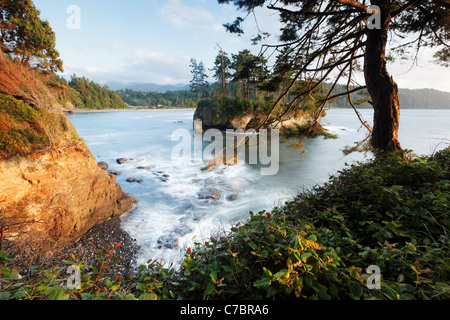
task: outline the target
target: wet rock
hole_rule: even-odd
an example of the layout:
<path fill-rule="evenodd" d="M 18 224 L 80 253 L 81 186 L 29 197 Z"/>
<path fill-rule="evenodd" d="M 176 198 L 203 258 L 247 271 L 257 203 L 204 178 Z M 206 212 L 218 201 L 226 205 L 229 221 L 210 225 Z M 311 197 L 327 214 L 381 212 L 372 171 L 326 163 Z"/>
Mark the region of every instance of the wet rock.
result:
<path fill-rule="evenodd" d="M 138 167 L 137 168 L 137 169 L 142 170 L 151 170 L 155 168 L 155 166 L 140 166 Z"/>
<path fill-rule="evenodd" d="M 126 158 L 119 158 L 115 161 L 119 164 L 122 164 L 126 162 L 127 161 L 129 160 Z"/>
<path fill-rule="evenodd" d="M 112 174 L 116 176 L 123 174 L 122 173 L 118 171 L 112 170 L 108 170 L 108 173 Z"/>
<path fill-rule="evenodd" d="M 98 166 L 103 170 L 107 170 L 108 168 L 109 167 L 107 163 L 102 161 L 103 162 L 98 162 Z"/>
<path fill-rule="evenodd" d="M 128 178 L 126 181 L 130 183 L 131 183 L 138 181 L 134 178 Z"/>
<path fill-rule="evenodd" d="M 142 179 L 137 180 L 136 182 L 141 184 L 141 182 L 142 184 L 144 180 Z"/>
<path fill-rule="evenodd" d="M 156 173 L 154 173 L 154 175 L 159 176 L 159 177 L 162 182 L 166 182 L 168 181 L 170 176 L 169 174 L 165 174 L 163 171 L 159 171 Z"/>
<path fill-rule="evenodd" d="M 160 249 L 178 249 L 179 247 L 179 239 L 174 237 L 171 235 L 162 235 L 157 241 L 157 248 Z"/>
<path fill-rule="evenodd" d="M 232 194 L 230 195 L 229 195 L 225 198 L 229 201 L 232 201 L 236 199 L 238 195 L 236 194 Z"/>
<path fill-rule="evenodd" d="M 186 226 L 177 226 L 173 231 L 176 235 L 180 237 L 184 236 L 189 233 L 193 231 L 190 227 Z"/>
<path fill-rule="evenodd" d="M 205 187 L 201 189 L 200 190 L 198 194 L 199 199 L 210 200 L 219 200 L 222 194 L 222 191 L 216 188 L 210 187 Z"/>

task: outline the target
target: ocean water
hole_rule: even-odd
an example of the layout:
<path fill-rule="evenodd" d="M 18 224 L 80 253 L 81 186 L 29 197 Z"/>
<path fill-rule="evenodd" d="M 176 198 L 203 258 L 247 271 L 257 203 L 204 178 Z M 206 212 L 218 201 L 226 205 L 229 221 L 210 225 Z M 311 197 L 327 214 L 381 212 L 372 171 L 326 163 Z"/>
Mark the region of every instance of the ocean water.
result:
<path fill-rule="evenodd" d="M 268 210 L 285 202 L 303 190 L 325 182 L 345 166 L 358 161 L 366 161 L 372 155 L 356 152 L 346 155 L 341 150 L 365 138 L 366 130 L 360 123 L 353 111 L 349 109 L 333 109 L 327 111 L 327 116 L 322 119 L 322 124 L 329 132 L 337 135 L 336 139 L 317 138 L 304 140 L 301 144 L 295 139 L 281 140 L 279 147 L 279 167 L 276 175 L 262 175 L 260 166 L 242 162 L 232 166 L 217 166 L 210 170 L 203 170 L 205 166 L 201 151 L 210 144 L 203 142 L 199 153 L 193 148 L 182 157 L 173 157 L 172 152 L 180 143 L 175 134 L 181 130 L 193 136 L 193 110 L 158 110 L 136 111 L 86 112 L 70 114 L 69 118 L 98 161 L 107 161 L 110 170 L 121 172 L 117 177 L 117 181 L 125 192 L 133 194 L 140 200 L 135 209 L 121 217 L 122 227 L 135 239 L 141 248 L 137 264 L 142 264 L 149 260 L 157 259 L 168 265 L 178 265 L 187 249 L 196 243 L 207 240 L 211 235 L 227 230 L 238 222 L 248 219 L 250 211 Z M 424 110 L 402 110 L 399 139 L 403 147 L 424 155 L 448 147 L 450 142 L 450 110 Z M 361 115 L 370 123 L 374 112 L 370 110 L 362 110 Z M 206 199 L 200 195 L 215 190 L 216 199 Z M 115 161 L 119 158 L 128 158 L 122 165 Z M 130 177 L 142 182 L 126 182 Z"/>

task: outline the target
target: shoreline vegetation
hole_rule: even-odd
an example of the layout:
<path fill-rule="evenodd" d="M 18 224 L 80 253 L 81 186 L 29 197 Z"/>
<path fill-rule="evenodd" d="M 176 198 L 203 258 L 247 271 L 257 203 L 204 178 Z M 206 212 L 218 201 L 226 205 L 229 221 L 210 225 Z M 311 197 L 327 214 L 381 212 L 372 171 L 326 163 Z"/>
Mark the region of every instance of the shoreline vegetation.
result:
<path fill-rule="evenodd" d="M 228 233 L 219 231 L 206 242 L 187 249 L 180 268 L 176 270 L 164 265 L 162 261 L 150 260 L 133 271 L 124 267 L 132 255 L 119 250 L 126 248 L 134 250 L 133 241 L 120 231 L 120 220 L 116 219 L 96 227 L 82 239 L 79 247 L 91 257 L 84 262 L 76 252 L 67 251 L 65 259 L 30 266 L 23 270 L 18 268 L 13 257 L 4 252 L 0 252 L 0 299 L 60 299 L 83 300 L 102 299 L 160 300 L 287 299 L 370 299 L 405 300 L 450 299 L 450 280 L 448 254 L 450 247 L 448 235 L 449 220 L 448 209 L 450 198 L 450 147 L 427 157 L 406 159 L 395 153 L 347 167 L 324 184 L 298 194 L 285 204 L 270 211 L 250 212 L 249 220 L 233 227 Z M 71 265 L 81 269 L 81 289 L 71 289 L 67 287 L 68 276 L 65 271 Z M 369 275 L 365 269 L 372 265 L 378 266 L 381 271 L 380 289 L 368 289 Z M 104 242 L 90 250 L 88 244 L 100 240 Z M 116 233 L 117 237 L 107 234 Z"/>

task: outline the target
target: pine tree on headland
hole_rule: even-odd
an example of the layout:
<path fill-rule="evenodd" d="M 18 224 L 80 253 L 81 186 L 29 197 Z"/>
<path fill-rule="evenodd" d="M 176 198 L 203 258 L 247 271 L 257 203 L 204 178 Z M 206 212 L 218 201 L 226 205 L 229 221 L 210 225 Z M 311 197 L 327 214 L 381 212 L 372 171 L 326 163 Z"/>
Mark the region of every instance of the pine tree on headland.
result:
<path fill-rule="evenodd" d="M 197 101 L 202 97 L 208 97 L 208 88 L 209 84 L 207 80 L 207 76 L 205 68 L 203 62 L 197 63 L 196 59 L 191 58 L 190 62 L 191 72 L 193 77 L 190 83 L 190 87 L 191 91 L 197 93 Z"/>
<path fill-rule="evenodd" d="M 50 26 L 49 22 L 40 19 L 40 12 L 34 5 L 32 0 L 0 0 L 0 49 L 11 58 L 18 59 L 21 63 L 48 73 L 63 71 L 63 62 L 59 58 L 59 54 L 55 47 L 55 35 Z"/>

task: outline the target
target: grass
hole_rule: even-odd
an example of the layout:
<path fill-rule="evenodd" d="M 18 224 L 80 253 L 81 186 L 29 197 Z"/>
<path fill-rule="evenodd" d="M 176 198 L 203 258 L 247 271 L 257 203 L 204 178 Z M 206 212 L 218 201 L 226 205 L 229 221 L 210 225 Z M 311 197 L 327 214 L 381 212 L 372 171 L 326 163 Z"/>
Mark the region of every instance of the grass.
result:
<path fill-rule="evenodd" d="M 166 268 L 156 261 L 149 260 L 147 265 L 140 266 L 137 273 L 122 277 L 108 271 L 103 262 L 114 257 L 114 250 L 103 250 L 96 265 L 88 266 L 78 261 L 62 261 L 61 266 L 77 265 L 81 271 L 81 288 L 72 290 L 68 288 L 65 267 L 34 267 L 26 279 L 19 279 L 13 258 L 0 253 L 0 298 L 5 299 L 184 299 L 340 299 L 438 300 L 450 298 L 450 276 L 449 253 L 450 148 L 429 157 L 405 159 L 398 154 L 379 155 L 373 160 L 346 168 L 323 185 L 301 193 L 281 207 L 250 214 L 250 219 L 226 232 L 219 233 L 207 241 L 187 250 L 181 267 L 177 270 Z M 375 264 L 381 272 L 380 289 L 370 289 L 367 285 L 373 275 L 366 270 Z"/>

